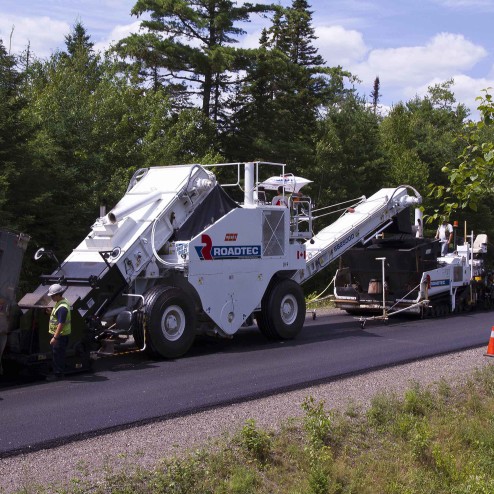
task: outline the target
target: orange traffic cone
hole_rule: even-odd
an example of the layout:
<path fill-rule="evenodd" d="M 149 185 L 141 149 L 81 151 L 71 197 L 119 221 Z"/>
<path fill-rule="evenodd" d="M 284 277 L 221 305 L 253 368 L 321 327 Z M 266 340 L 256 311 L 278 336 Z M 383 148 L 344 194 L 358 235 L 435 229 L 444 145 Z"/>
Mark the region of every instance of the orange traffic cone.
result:
<path fill-rule="evenodd" d="M 487 351 L 484 355 L 485 356 L 494 357 L 494 327 L 492 327 L 491 332 L 490 340 L 489 341 Z"/>

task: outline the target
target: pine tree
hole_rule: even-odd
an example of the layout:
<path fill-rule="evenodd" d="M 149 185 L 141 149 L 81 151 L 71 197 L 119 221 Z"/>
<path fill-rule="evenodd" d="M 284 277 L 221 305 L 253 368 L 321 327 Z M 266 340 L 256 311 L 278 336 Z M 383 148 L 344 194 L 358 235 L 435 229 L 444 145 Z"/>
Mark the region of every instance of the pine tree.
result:
<path fill-rule="evenodd" d="M 204 114 L 218 120 L 221 108 L 223 94 L 229 84 L 234 84 L 234 80 L 226 73 L 235 73 L 245 67 L 245 51 L 231 46 L 245 31 L 235 25 L 241 22 L 248 22 L 251 15 L 255 13 L 263 13 L 272 10 L 270 6 L 245 3 L 237 8 L 231 0 L 169 0 L 158 2 L 154 0 L 138 0 L 131 13 L 138 16 L 148 13 L 151 19 L 141 21 L 141 27 L 149 32 L 142 34 L 135 34 L 121 41 L 116 48 L 121 55 L 132 57 L 146 71 L 155 71 L 155 88 L 159 72 L 160 84 L 166 81 L 175 84 L 180 84 L 191 95 L 198 94 L 202 101 L 202 110 Z"/>
<path fill-rule="evenodd" d="M 90 41 L 90 37 L 87 33 L 82 23 L 79 20 L 73 27 L 72 32 L 65 36 L 65 42 L 68 54 L 73 57 L 78 50 L 83 50 L 89 53 L 94 51 L 93 50 L 94 43 Z"/>
<path fill-rule="evenodd" d="M 374 111 L 375 114 L 377 111 L 377 107 L 381 96 L 380 91 L 380 80 L 378 76 L 375 79 L 373 87 L 373 91 L 371 93 L 373 111 Z"/>
<path fill-rule="evenodd" d="M 2 218 L 2 223 L 4 227 L 16 228 L 16 204 L 14 199 L 17 198 L 16 184 L 19 176 L 18 170 L 22 165 L 26 166 L 28 161 L 25 145 L 26 134 L 21 122 L 21 113 L 25 105 L 25 100 L 22 96 L 23 73 L 18 72 L 16 58 L 8 54 L 0 38 L 0 164 L 0 211 Z"/>
<path fill-rule="evenodd" d="M 320 108 L 332 101 L 343 88 L 342 79 L 348 75 L 339 68 L 331 69 L 324 66 L 324 61 L 313 44 L 315 38 L 310 7 L 305 0 L 294 0 L 291 7 L 286 8 L 278 7 L 273 18 L 271 27 L 262 33 L 258 52 L 254 61 L 248 69 L 244 90 L 245 107 L 235 113 L 236 121 L 242 130 L 236 133 L 236 139 L 226 144 L 228 149 L 237 156 L 241 152 L 253 152 L 255 157 L 271 161 L 288 161 L 294 170 L 308 165 L 314 158 L 313 140 Z M 238 137 L 243 134 L 250 137 L 251 144 L 246 149 L 243 145 L 243 140 Z"/>
<path fill-rule="evenodd" d="M 322 56 L 318 54 L 318 49 L 312 43 L 316 38 L 314 29 L 311 24 L 313 12 L 309 10 L 310 6 L 306 0 L 293 0 L 291 8 L 286 9 L 284 14 L 286 19 L 282 26 L 280 39 L 276 43 L 277 48 L 287 53 L 291 62 L 298 65 L 309 68 L 322 67 L 325 63 Z"/>

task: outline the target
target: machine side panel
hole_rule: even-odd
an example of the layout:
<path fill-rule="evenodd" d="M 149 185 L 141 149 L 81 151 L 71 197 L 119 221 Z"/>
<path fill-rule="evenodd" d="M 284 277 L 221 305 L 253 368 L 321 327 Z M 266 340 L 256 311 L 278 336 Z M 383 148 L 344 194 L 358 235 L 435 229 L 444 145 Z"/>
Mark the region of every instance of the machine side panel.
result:
<path fill-rule="evenodd" d="M 281 271 L 291 272 L 305 268 L 305 246 L 301 244 L 290 244 L 286 233 L 289 228 L 289 209 L 277 207 L 263 208 L 240 208 L 232 211 L 192 240 L 189 244 L 188 253 L 188 279 L 200 296 L 204 310 L 222 330 L 228 334 L 233 334 L 259 304 L 273 275 Z"/>

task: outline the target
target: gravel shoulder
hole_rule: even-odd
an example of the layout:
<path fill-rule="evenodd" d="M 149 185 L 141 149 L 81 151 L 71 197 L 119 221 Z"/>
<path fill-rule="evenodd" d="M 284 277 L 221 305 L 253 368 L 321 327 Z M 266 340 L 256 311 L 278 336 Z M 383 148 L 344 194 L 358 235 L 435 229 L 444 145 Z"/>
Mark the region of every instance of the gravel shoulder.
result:
<path fill-rule="evenodd" d="M 306 397 L 311 395 L 318 401 L 324 400 L 327 408 L 343 410 L 350 405 L 367 406 L 374 395 L 382 391 L 402 392 L 414 382 L 425 385 L 444 379 L 452 383 L 463 379 L 482 366 L 494 364 L 493 360 L 483 356 L 485 348 L 477 348 L 370 372 L 299 390 L 151 424 L 72 443 L 59 447 L 0 460 L 0 492 L 10 493 L 22 489 L 24 493 L 39 492 L 36 486 L 43 486 L 49 493 L 57 487 L 74 485 L 74 481 L 86 479 L 95 482 L 102 480 L 106 472 L 139 467 L 152 468 L 162 458 L 207 444 L 215 439 L 236 431 L 248 419 L 255 419 L 260 426 L 275 430 L 282 422 L 302 415 L 301 404 Z"/>

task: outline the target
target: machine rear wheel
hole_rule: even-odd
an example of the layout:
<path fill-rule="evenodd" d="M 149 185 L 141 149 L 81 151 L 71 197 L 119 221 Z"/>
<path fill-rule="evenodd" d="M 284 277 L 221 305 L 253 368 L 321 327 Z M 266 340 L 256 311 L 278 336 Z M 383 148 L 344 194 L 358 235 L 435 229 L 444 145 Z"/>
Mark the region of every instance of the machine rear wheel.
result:
<path fill-rule="evenodd" d="M 144 331 L 142 314 L 141 313 L 137 313 L 136 319 L 136 323 L 134 327 L 132 332 L 134 340 L 136 346 L 141 350 L 144 345 Z"/>
<path fill-rule="evenodd" d="M 140 349 L 144 347 L 144 342 L 146 345 L 145 350 L 147 354 L 154 358 L 156 358 L 160 356 L 149 337 L 149 329 L 146 323 L 147 321 L 144 311 L 138 311 L 136 319 L 136 323 L 133 329 L 133 336 L 135 344 Z M 156 297 L 165 287 L 161 285 L 156 285 L 148 290 L 144 295 L 143 308 L 153 304 Z"/>
<path fill-rule="evenodd" d="M 281 279 L 271 286 L 266 292 L 261 303 L 261 312 L 256 315 L 258 326 L 262 333 L 269 339 L 292 339 L 296 337 L 302 328 L 305 320 L 306 305 L 302 290 L 299 284 L 292 280 L 288 279 Z"/>
<path fill-rule="evenodd" d="M 194 306 L 179 287 L 159 286 L 151 289 L 145 296 L 144 318 L 146 323 L 148 339 L 147 343 L 151 354 L 155 353 L 164 358 L 176 358 L 185 354 L 190 348 L 195 338 L 196 318 Z"/>

